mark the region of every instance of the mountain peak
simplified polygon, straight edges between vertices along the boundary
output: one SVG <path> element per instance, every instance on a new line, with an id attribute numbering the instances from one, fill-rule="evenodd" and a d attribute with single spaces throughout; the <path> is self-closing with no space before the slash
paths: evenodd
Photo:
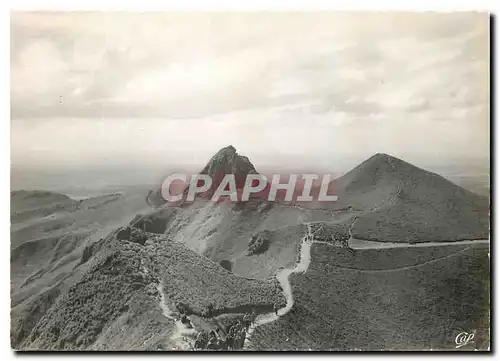
<path id="1" fill-rule="evenodd" d="M 372 160 L 373 161 L 377 160 L 378 161 L 393 161 L 391 160 L 401 161 L 400 159 L 391 155 L 384 153 L 377 153 L 375 154 L 366 160 L 368 161 Z"/>
<path id="2" fill-rule="evenodd" d="M 202 173 L 213 175 L 214 174 L 234 174 L 243 175 L 257 173 L 253 165 L 246 156 L 239 155 L 235 147 L 231 145 L 222 148 L 214 155 L 203 169 Z"/>
<path id="3" fill-rule="evenodd" d="M 222 148 L 215 154 L 225 154 L 230 155 L 237 154 L 237 152 L 236 148 L 232 145 L 228 145 L 228 146 Z"/>
<path id="4" fill-rule="evenodd" d="M 388 154 L 384 153 L 383 153 L 378 152 L 371 157 L 372 158 L 384 158 L 393 157 L 389 155 Z"/>
<path id="5" fill-rule="evenodd" d="M 373 170 L 379 168 L 384 169 L 387 171 L 396 171 L 401 167 L 410 166 L 410 164 L 398 158 L 385 153 L 376 153 L 361 164 L 364 168 L 368 167 Z"/>

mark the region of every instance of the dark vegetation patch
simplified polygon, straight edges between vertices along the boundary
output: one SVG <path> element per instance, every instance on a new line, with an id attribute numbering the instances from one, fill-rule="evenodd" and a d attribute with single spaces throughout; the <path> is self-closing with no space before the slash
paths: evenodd
<path id="1" fill-rule="evenodd" d="M 160 267 L 157 271 L 163 282 L 165 296 L 175 304 L 180 303 L 190 306 L 190 313 L 206 316 L 214 316 L 224 313 L 247 312 L 253 308 L 257 310 L 272 310 L 273 302 L 285 303 L 279 283 L 275 280 L 263 281 L 243 278 L 228 272 L 217 263 L 203 256 L 197 254 L 180 243 L 167 240 L 160 242 L 155 250 Z"/>
<path id="2" fill-rule="evenodd" d="M 169 224 L 173 219 L 175 215 L 180 211 L 175 208 L 163 208 L 144 215 L 138 215 L 130 222 L 130 226 L 137 228 L 149 233 L 164 234 Z"/>
<path id="3" fill-rule="evenodd" d="M 354 219 L 349 219 L 338 223 L 326 222 L 314 223 L 310 225 L 313 236 L 313 241 L 324 242 L 337 246 L 341 247 L 348 248 L 348 241 L 350 237 L 349 233 L 349 229 Z"/>
<path id="4" fill-rule="evenodd" d="M 233 261 L 233 272 L 241 276 L 263 279 L 267 279 L 274 276 L 279 269 L 293 267 L 296 261 L 298 252 L 297 253 L 298 246 L 306 233 L 306 225 L 301 225 L 285 227 L 270 231 L 270 239 L 268 251 L 256 255 L 239 257 Z"/>
<path id="5" fill-rule="evenodd" d="M 165 232 L 167 225 L 168 221 L 168 217 L 165 217 L 165 213 L 157 213 L 159 214 L 154 214 L 147 216 L 140 216 L 135 218 L 138 218 L 131 222 L 132 226 L 147 232 L 161 234 Z"/>
<path id="6" fill-rule="evenodd" d="M 229 314 L 223 314 L 210 318 L 204 317 L 197 315 L 193 314 L 189 316 L 191 322 L 195 329 L 206 333 L 211 332 L 209 331 L 218 327 L 226 333 L 232 325 L 236 324 L 238 321 L 242 321 L 245 314 L 243 313 L 231 313 Z"/>
<path id="7" fill-rule="evenodd" d="M 121 229 L 117 232 L 116 237 L 119 240 L 123 240 L 142 245 L 146 244 L 145 243 L 149 238 L 148 234 L 144 231 L 140 229 L 133 227 L 129 226 Z"/>
<path id="8" fill-rule="evenodd" d="M 232 270 L 232 262 L 228 260 L 223 260 L 219 262 L 220 266 L 227 270 L 227 271 L 231 272 Z"/>
<path id="9" fill-rule="evenodd" d="M 269 247 L 271 239 L 271 232 L 267 230 L 262 231 L 252 235 L 249 242 L 247 249 L 246 256 L 255 255 L 265 252 Z"/>
<path id="10" fill-rule="evenodd" d="M 60 296 L 36 325 L 21 346 L 28 348 L 53 349 L 85 349 L 92 345 L 103 329 L 134 304 L 148 297 L 156 300 L 157 292 L 154 284 L 156 279 L 146 271 L 151 261 L 134 243 L 127 243 L 115 248 L 106 249 L 94 260 L 91 268 L 80 281 L 70 287 L 68 291 Z"/>

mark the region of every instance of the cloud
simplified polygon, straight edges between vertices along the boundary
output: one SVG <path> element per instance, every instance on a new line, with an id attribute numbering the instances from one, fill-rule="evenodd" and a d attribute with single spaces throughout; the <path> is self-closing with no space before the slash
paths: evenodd
<path id="1" fill-rule="evenodd" d="M 13 97 L 23 97 L 29 99 L 33 97 L 43 97 L 65 86 L 66 78 L 69 74 L 69 70 L 67 64 L 62 60 L 58 50 L 51 42 L 42 40 L 29 44 L 19 55 L 19 60 L 13 65 L 11 88 Z"/>
<path id="2" fill-rule="evenodd" d="M 489 131 L 488 15 L 477 13 L 252 13 L 245 14 L 191 13 L 151 14 L 100 13 L 13 13 L 11 27 L 11 99 L 13 119 L 27 118 L 13 131 L 14 155 L 35 163 L 51 157 L 68 162 L 78 153 L 98 162 L 103 153 L 140 161 L 146 153 L 170 161 L 202 160 L 218 147 L 233 143 L 258 161 L 265 162 L 269 154 L 303 153 L 326 161 L 339 153 L 384 152 L 395 154 L 470 154 L 488 155 Z M 94 129 L 103 129 L 105 123 L 112 137 L 104 132 L 96 134 Z M 464 143 L 473 143 L 475 147 L 465 148 Z"/>
<path id="3" fill-rule="evenodd" d="M 474 63 L 487 61 L 486 49 L 477 44 L 487 38 L 487 18 L 480 14 L 370 14 L 366 13 L 258 14 L 165 14 L 73 13 L 67 14 L 45 13 L 14 13 L 13 20 L 12 101 L 14 114 L 26 112 L 41 113 L 73 112 L 82 116 L 119 113 L 120 105 L 127 112 L 134 106 L 138 116 L 145 107 L 145 115 L 190 116 L 199 103 L 200 115 L 233 109 L 305 99 L 321 99 L 326 109 L 333 108 L 363 112 L 406 108 L 411 111 L 429 106 L 446 92 L 463 94 L 462 87 L 483 87 L 475 72 L 470 70 Z M 178 102 L 190 102 L 189 106 L 170 106 Z M 61 106 L 60 96 L 67 102 Z"/>

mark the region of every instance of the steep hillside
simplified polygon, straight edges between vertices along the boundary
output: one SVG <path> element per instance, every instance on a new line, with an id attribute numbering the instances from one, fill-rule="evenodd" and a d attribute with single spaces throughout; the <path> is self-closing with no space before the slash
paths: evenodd
<path id="1" fill-rule="evenodd" d="M 241 207 L 237 204 L 231 203 L 218 204 L 208 201 L 199 200 L 188 207 L 179 208 L 173 207 L 161 208 L 139 217 L 131 223 L 135 226 L 152 232 L 166 235 L 176 241 L 186 244 L 189 248 L 218 262 L 225 260 L 241 262 L 242 268 L 237 269 L 250 271 L 243 263 L 249 264 L 241 258 L 245 256 L 252 235 L 265 230 L 273 232 L 282 228 L 298 226 L 305 222 L 314 221 L 327 221 L 347 219 L 352 216 L 348 213 L 326 210 L 310 210 L 286 206 L 274 203 L 260 203 L 256 206 Z M 273 237 L 269 250 L 261 257 L 257 256 L 252 259 L 259 263 L 258 259 L 271 255 L 276 259 L 284 259 L 284 263 L 288 263 L 288 256 L 281 257 L 280 252 L 285 248 L 290 250 L 299 239 L 298 237 L 288 237 L 288 231 L 284 231 Z M 252 272 L 245 274 L 254 277 L 256 273 Z M 291 260 L 295 259 L 295 255 L 290 254 Z M 280 261 L 276 261 L 276 267 L 279 267 Z"/>
<path id="2" fill-rule="evenodd" d="M 29 328 L 21 326 L 12 330 L 11 337 L 13 347 L 25 349 L 87 349 L 120 317 L 131 318 L 134 322 L 145 323 L 158 333 L 161 329 L 161 323 L 154 325 L 153 320 L 157 294 L 156 288 L 151 284 L 155 280 L 147 271 L 152 262 L 140 251 L 140 246 L 126 242 L 117 247 L 111 244 L 92 258 L 87 265 L 79 266 L 87 268 L 84 272 L 71 277 L 65 284 L 60 286 L 59 294 L 56 293 L 49 304 L 43 293 L 32 300 L 38 308 L 47 308 L 33 320 L 30 313 L 21 313 L 13 318 L 14 325 L 24 325 L 29 321 L 35 327 Z M 128 346 L 133 350 L 147 339 L 148 334 L 137 334 L 136 325 L 132 328 L 130 323 L 127 328 L 138 336 Z M 157 309 L 156 318 L 162 313 Z"/>
<path id="3" fill-rule="evenodd" d="M 191 314 L 206 317 L 211 307 L 211 317 L 227 313 L 249 312 L 254 309 L 260 312 L 271 311 L 273 303 L 284 303 L 277 281 L 259 281 L 237 277 L 212 261 L 193 252 L 180 243 L 152 235 L 146 245 L 135 244 L 132 239 L 117 239 L 119 232 L 114 232 L 94 245 L 81 260 L 68 280 L 41 293 L 13 310 L 12 332 L 11 336 L 13 347 L 28 349 L 145 349 L 155 342 L 163 342 L 159 337 L 172 327 L 171 322 L 161 314 L 160 298 L 165 297 L 169 307 L 173 310 L 183 307 Z M 162 284 L 164 295 L 159 295 L 158 284 Z M 169 348 L 168 338 L 162 346 Z"/>
<path id="4" fill-rule="evenodd" d="M 332 182 L 333 187 L 339 196 L 339 201 L 343 204 L 349 205 L 366 210 L 393 204 L 394 202 L 415 201 L 426 203 L 452 203 L 458 208 L 463 208 L 467 210 L 483 207 L 488 204 L 487 199 L 464 189 L 436 174 L 419 168 L 390 155 L 377 153 L 341 177 Z"/>
<path id="5" fill-rule="evenodd" d="M 77 250 L 81 248 L 92 233 L 89 231 L 81 231 L 70 232 L 63 235 L 47 236 L 43 238 L 27 241 L 12 250 L 10 259 L 11 265 L 11 282 L 24 287 L 38 279 L 44 275 L 64 266 L 69 263 L 74 263 L 80 256 Z"/>
<path id="6" fill-rule="evenodd" d="M 64 195 L 50 192 L 32 191 L 17 191 L 12 193 L 11 202 L 14 214 L 18 210 L 29 210 L 32 216 L 25 218 L 12 217 L 11 230 L 11 254 L 10 258 L 11 268 L 11 299 L 13 307 L 17 305 L 70 275 L 74 266 L 78 263 L 84 249 L 87 244 L 94 242 L 105 236 L 114 229 L 127 223 L 138 213 L 149 207 L 144 200 L 144 195 L 139 192 L 126 192 L 122 194 L 111 194 L 75 201 Z"/>
<path id="7" fill-rule="evenodd" d="M 214 188 L 192 202 L 173 205 L 158 201 L 156 192 L 140 194 L 115 193 L 77 201 L 57 193 L 20 191 L 11 193 L 11 342 L 13 347 L 25 349 L 114 350 L 174 349 L 179 346 L 173 339 L 179 336 L 173 316 L 183 310 L 189 314 L 197 328 L 206 330 L 222 322 L 226 328 L 247 312 L 272 313 L 274 303 L 284 305 L 286 299 L 291 311 L 275 321 L 257 328 L 251 339 L 250 349 L 363 349 L 449 347 L 451 342 L 444 330 L 478 329 L 479 343 L 485 335 L 488 300 L 488 247 L 476 244 L 383 249 L 351 249 L 348 242 L 354 239 L 406 243 L 442 242 L 489 237 L 489 200 L 466 190 L 437 175 L 390 156 L 378 153 L 329 185 L 340 200 L 321 209 L 310 209 L 254 198 L 247 202 L 213 202 L 207 199 Z M 214 177 L 216 186 L 224 174 L 235 174 L 240 187 L 245 176 L 257 172 L 251 162 L 230 146 L 219 151 L 201 171 Z M 312 247 L 311 266 L 291 276 L 294 304 L 288 302 L 292 294 L 281 276 L 294 267 L 297 261 L 307 259 L 299 247 L 305 238 Z"/>
<path id="8" fill-rule="evenodd" d="M 470 192 L 450 182 L 438 175 L 418 168 L 397 158 L 382 154 L 376 154 L 340 178 L 333 181 L 329 186 L 339 197 L 339 201 L 334 204 L 325 205 L 325 209 L 309 209 L 287 206 L 280 203 L 263 201 L 244 203 L 216 203 L 200 199 L 193 203 L 182 207 L 172 207 L 162 208 L 137 220 L 139 228 L 146 227 L 149 231 L 167 235 L 173 239 L 184 243 L 191 249 L 216 261 L 230 261 L 234 272 L 257 278 L 265 278 L 294 261 L 300 232 L 288 232 L 304 222 L 325 222 L 327 236 L 337 232 L 339 245 L 352 235 L 353 238 L 386 242 L 414 243 L 436 241 L 452 241 L 468 239 L 489 238 L 489 208 L 488 199 Z M 255 169 L 248 159 L 237 154 L 235 148 L 230 146 L 219 151 L 207 164 L 203 171 L 212 174 L 238 172 L 242 174 L 253 173 Z M 265 231 L 271 232 L 269 247 L 260 254 L 252 255 L 247 254 L 247 245 L 254 235 Z"/>
<path id="9" fill-rule="evenodd" d="M 316 243 L 312 248 L 312 261 L 306 273 L 292 275 L 291 280 L 295 302 L 292 311 L 274 322 L 257 328 L 250 339 L 249 349 L 258 350 L 455 350 L 455 337 L 461 332 L 475 332 L 474 342 L 462 349 L 469 350 L 477 349 L 486 350 L 489 346 L 489 270 L 488 245 L 451 245 L 433 247 L 356 250 L 354 254 L 346 249 Z"/>
<path id="10" fill-rule="evenodd" d="M 394 157 L 383 154 L 376 154 L 340 178 L 332 182 L 332 186 L 339 198 L 338 207 L 349 205 L 366 211 L 356 221 L 352 230 L 353 237 L 380 241 L 405 242 L 448 241 L 467 239 L 488 238 L 489 230 L 489 203 L 488 199 L 468 191 L 435 174 L 421 169 Z"/>

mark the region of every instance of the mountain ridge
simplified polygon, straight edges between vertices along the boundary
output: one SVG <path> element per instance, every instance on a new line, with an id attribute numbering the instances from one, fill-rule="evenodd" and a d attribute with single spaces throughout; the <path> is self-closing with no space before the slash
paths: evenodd
<path id="1" fill-rule="evenodd" d="M 489 238 L 489 202 L 488 198 L 466 190 L 438 174 L 422 169 L 400 159 L 386 154 L 377 153 L 341 177 L 332 182 L 332 186 L 339 198 L 338 206 L 349 205 L 366 211 L 355 222 L 352 232 L 354 238 L 392 242 L 424 242 L 429 239 L 447 241 Z"/>
<path id="2" fill-rule="evenodd" d="M 241 175 L 245 174 L 256 174 L 257 172 L 254 166 L 247 157 L 239 154 L 234 146 L 228 145 L 214 154 L 205 166 L 200 173 L 202 174 L 215 175 L 220 173 Z"/>

